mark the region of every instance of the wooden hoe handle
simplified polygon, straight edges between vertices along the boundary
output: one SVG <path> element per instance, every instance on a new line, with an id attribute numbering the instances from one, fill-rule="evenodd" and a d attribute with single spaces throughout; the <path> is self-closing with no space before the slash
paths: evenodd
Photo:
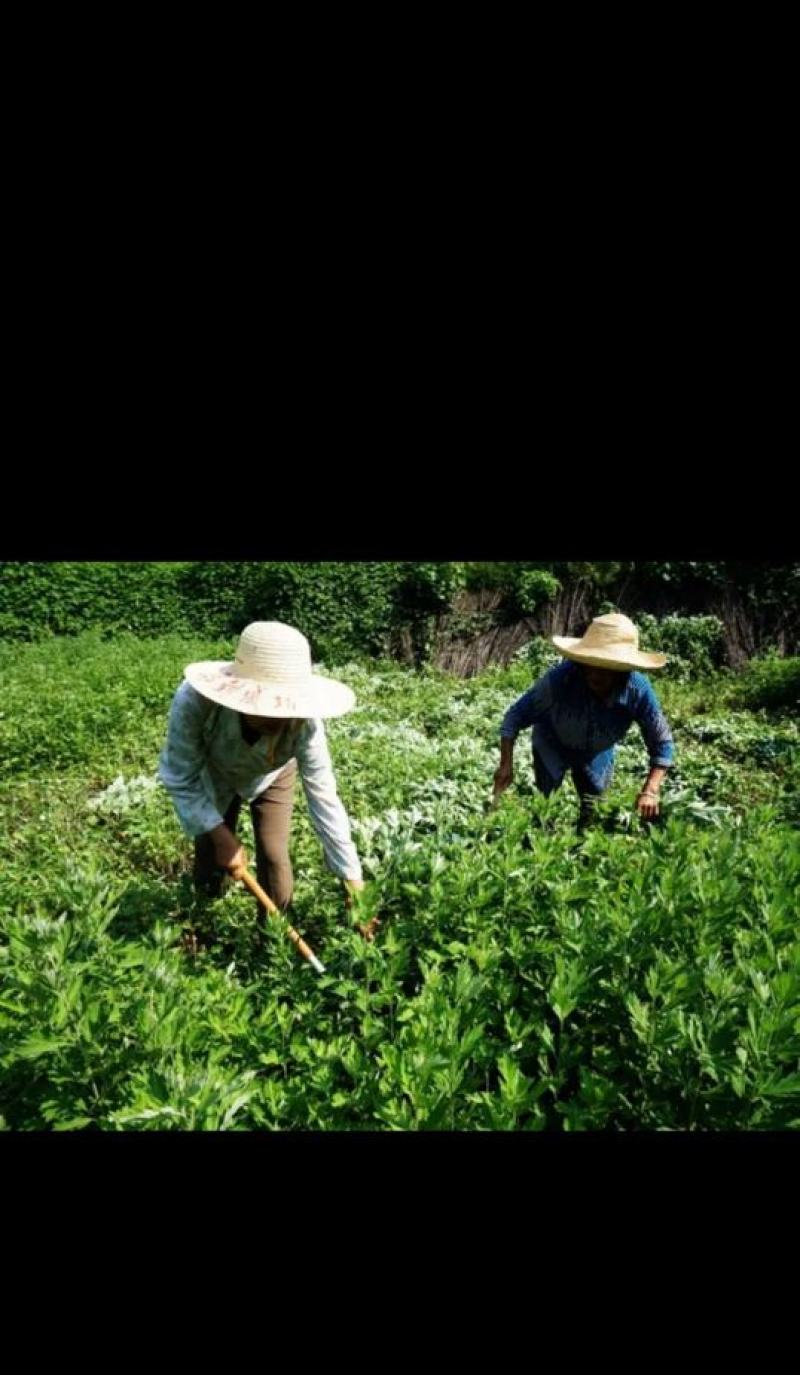
<path id="1" fill-rule="evenodd" d="M 246 868 L 238 868 L 232 871 L 235 878 L 241 879 L 254 895 L 265 907 L 271 915 L 280 918 L 282 914 L 265 892 L 251 872 Z M 287 924 L 285 929 L 290 939 L 304 958 L 310 963 L 317 973 L 324 973 L 324 967 L 310 947 L 293 927 Z"/>

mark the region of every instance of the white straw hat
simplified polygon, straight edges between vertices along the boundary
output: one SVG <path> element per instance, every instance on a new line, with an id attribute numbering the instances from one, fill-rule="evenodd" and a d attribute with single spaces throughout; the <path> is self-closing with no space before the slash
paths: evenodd
<path id="1" fill-rule="evenodd" d="M 629 618 L 618 612 L 594 618 L 582 638 L 552 636 L 552 642 L 567 658 L 586 665 L 620 671 L 639 669 L 659 669 L 665 666 L 667 659 L 664 654 L 640 652 L 638 630 Z"/>
<path id="2" fill-rule="evenodd" d="M 219 704 L 250 715 L 279 718 L 322 718 L 340 716 L 351 710 L 355 703 L 355 696 L 351 689 L 338 681 L 322 677 L 312 672 L 310 647 L 306 638 L 296 629 L 278 622 L 253 622 L 246 627 L 240 637 L 234 662 L 204 661 L 191 664 L 184 669 L 186 679 L 203 696 Z"/>

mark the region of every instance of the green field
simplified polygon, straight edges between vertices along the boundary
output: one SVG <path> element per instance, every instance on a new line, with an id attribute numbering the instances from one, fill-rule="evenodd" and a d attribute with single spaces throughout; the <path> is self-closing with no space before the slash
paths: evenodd
<path id="1" fill-rule="evenodd" d="M 767 1129 L 800 1127 L 799 759 L 797 717 L 786 708 L 746 710 L 732 674 L 692 683 L 656 683 L 676 738 L 678 765 L 665 786 L 664 824 L 645 831 L 631 811 L 646 771 L 646 752 L 635 730 L 619 750 L 616 777 L 597 828 L 578 840 L 572 784 L 547 801 L 534 793 L 528 738 L 517 743 L 517 786 L 488 814 L 501 714 L 537 675 L 523 663 L 464 681 L 381 662 L 326 666 L 355 689 L 359 709 L 327 727 L 339 785 L 369 882 L 364 907 L 384 919 L 377 943 L 367 947 L 345 917 L 340 884 L 327 872 L 299 790 L 292 845 L 297 888 L 292 920 L 326 962 L 322 978 L 299 959 L 277 924 L 256 931 L 254 901 L 241 889 L 201 908 L 189 883 L 190 849 L 155 773 L 171 697 L 190 659 L 231 656 L 235 643 L 93 634 L 0 648 L 0 1115 L 9 1130 L 428 1130 Z"/>

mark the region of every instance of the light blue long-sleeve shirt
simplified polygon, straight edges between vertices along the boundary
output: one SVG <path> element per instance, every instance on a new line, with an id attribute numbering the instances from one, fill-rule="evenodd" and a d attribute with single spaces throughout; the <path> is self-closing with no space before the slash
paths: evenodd
<path id="1" fill-rule="evenodd" d="M 185 835 L 195 838 L 223 823 L 225 813 L 236 795 L 249 802 L 262 794 L 293 759 L 297 761 L 313 827 L 323 846 L 327 865 L 341 879 L 362 879 L 362 870 L 352 838 L 348 816 L 338 796 L 323 720 L 304 720 L 294 732 L 287 728 L 275 737 L 261 737 L 252 747 L 243 739 L 239 712 L 210 702 L 185 681 L 175 694 L 170 711 L 166 741 L 160 757 L 158 777 L 169 792 Z"/>

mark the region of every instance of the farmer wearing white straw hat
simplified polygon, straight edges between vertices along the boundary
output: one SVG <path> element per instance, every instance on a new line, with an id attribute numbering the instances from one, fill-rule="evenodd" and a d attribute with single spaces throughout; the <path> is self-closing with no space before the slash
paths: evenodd
<path id="1" fill-rule="evenodd" d="M 350 908 L 353 894 L 363 888 L 361 866 L 352 840 L 349 821 L 337 790 L 322 719 L 350 712 L 356 700 L 348 686 L 313 673 L 309 643 L 298 630 L 277 622 L 253 622 L 242 631 L 234 662 L 208 661 L 189 664 L 171 705 L 166 742 L 160 758 L 159 777 L 171 796 L 184 832 L 195 841 L 194 884 L 211 896 L 219 895 L 226 873 L 235 873 L 246 861 L 235 831 L 242 800 L 249 803 L 253 825 L 258 880 L 276 906 L 285 911 L 292 899 L 293 879 L 288 844 L 296 779 L 299 770 L 308 804 L 311 821 L 322 845 L 329 869 L 345 883 L 345 905 Z"/>
<path id="2" fill-rule="evenodd" d="M 507 711 L 501 726 L 501 762 L 494 778 L 495 798 L 513 782 L 513 748 L 520 730 L 533 726 L 532 741 L 536 787 L 546 796 L 559 787 L 569 768 L 580 799 L 579 831 L 590 821 L 596 800 L 610 785 L 614 761 L 614 747 L 636 721 L 649 753 L 649 773 L 637 800 L 637 811 L 648 821 L 658 816 L 660 785 L 674 759 L 674 741 L 653 688 L 641 669 L 661 669 L 667 661 L 664 655 L 639 651 L 638 629 L 628 617 L 616 613 L 595 618 L 582 638 L 555 636 L 551 639 L 567 661 L 551 668 Z"/>

